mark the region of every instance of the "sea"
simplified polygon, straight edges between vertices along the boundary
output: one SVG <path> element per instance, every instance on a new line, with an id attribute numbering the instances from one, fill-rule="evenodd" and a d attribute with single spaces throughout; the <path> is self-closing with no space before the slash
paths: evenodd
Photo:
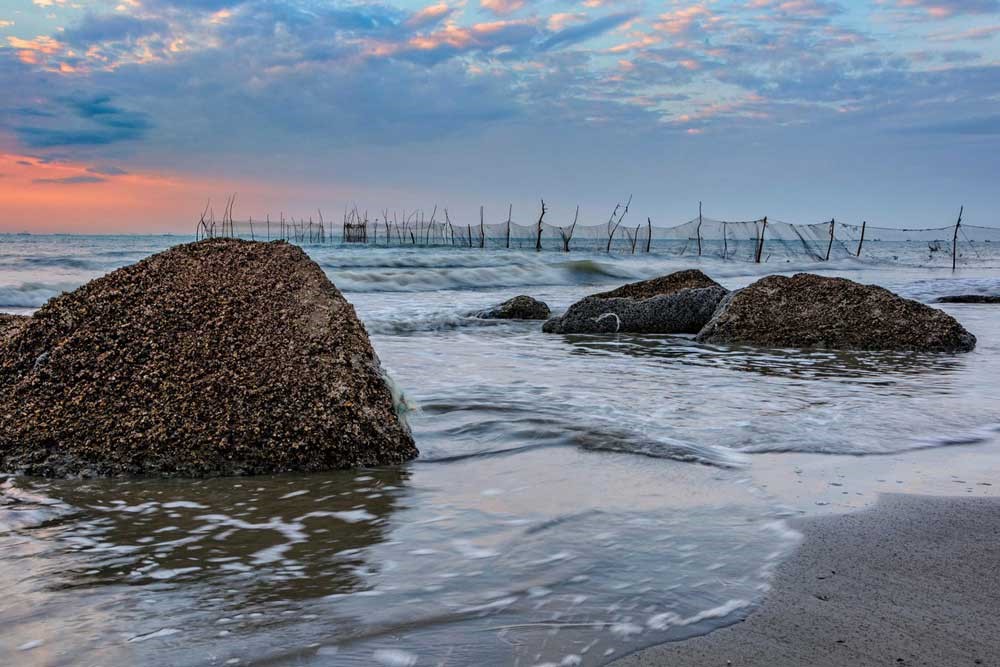
<path id="1" fill-rule="evenodd" d="M 0 475 L 0 664 L 14 666 L 379 665 L 388 667 L 489 665 L 546 666 L 604 665 L 649 645 L 700 635 L 743 619 L 766 594 L 774 569 L 799 543 L 796 521 L 833 512 L 861 511 L 885 492 L 983 496 L 1000 494 L 1000 305 L 940 305 L 979 338 L 976 350 L 965 355 L 768 349 L 700 344 L 692 336 L 543 334 L 540 322 L 484 321 L 471 313 L 522 293 L 541 299 L 557 313 L 588 293 L 686 268 L 699 268 L 728 288 L 740 288 L 767 274 L 807 271 L 877 284 L 926 303 L 951 294 L 1000 294 L 1000 262 L 950 267 L 843 259 L 827 262 L 789 258 L 758 264 L 699 257 L 463 248 L 387 248 L 317 244 L 304 247 L 355 307 L 386 370 L 403 391 L 420 457 L 405 466 L 325 473 L 208 479 L 49 480 Z M 55 295 L 177 243 L 193 240 L 182 236 L 80 236 L 0 235 L 0 312 L 29 314 Z"/>

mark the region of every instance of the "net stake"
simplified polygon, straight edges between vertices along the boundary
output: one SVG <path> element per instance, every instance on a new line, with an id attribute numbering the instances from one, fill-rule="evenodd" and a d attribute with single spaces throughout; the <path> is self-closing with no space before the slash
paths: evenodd
<path id="1" fill-rule="evenodd" d="M 541 251 L 542 247 L 541 241 L 542 237 L 542 229 L 543 219 L 546 212 L 546 207 L 543 198 L 541 201 L 541 212 L 537 224 L 536 251 Z"/>
<path id="2" fill-rule="evenodd" d="M 760 238 L 759 236 L 757 251 L 755 259 L 755 263 L 760 263 L 764 244 L 764 234 L 766 230 L 768 220 L 766 216 L 763 219 L 763 225 L 760 231 Z"/>
<path id="3" fill-rule="evenodd" d="M 961 205 L 959 215 L 954 230 L 953 240 L 952 267 L 953 271 L 956 271 L 957 255 L 957 238 L 964 210 L 964 205 Z"/>
<path id="4" fill-rule="evenodd" d="M 702 224 L 702 203 L 703 202 L 699 201 L 699 208 L 698 225 L 696 229 L 697 240 L 698 246 L 698 255 L 701 256 L 702 254 L 702 242 L 701 238 L 700 231 Z"/>
<path id="5" fill-rule="evenodd" d="M 509 206 L 509 211 L 507 223 L 506 228 L 506 248 L 510 249 L 510 232 L 512 213 L 512 202 Z"/>

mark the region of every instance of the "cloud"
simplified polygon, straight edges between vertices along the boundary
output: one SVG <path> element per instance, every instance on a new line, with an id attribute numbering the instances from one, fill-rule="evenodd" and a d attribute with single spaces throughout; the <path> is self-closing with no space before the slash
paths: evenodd
<path id="1" fill-rule="evenodd" d="M 764 10 L 756 19 L 764 21 L 791 21 L 795 22 L 823 20 L 844 13 L 844 8 L 839 4 L 826 0 L 751 0 L 748 6 L 755 9 Z"/>
<path id="2" fill-rule="evenodd" d="M 447 18 L 455 11 L 444 2 L 439 3 L 425 7 L 411 15 L 411 17 L 406 21 L 406 25 L 411 28 L 419 28 L 436 24 Z"/>
<path id="3" fill-rule="evenodd" d="M 213 13 L 221 10 L 238 6 L 248 2 L 251 0 L 150 0 L 149 5 L 155 7 L 166 7 L 187 10 L 193 10 Z"/>
<path id="4" fill-rule="evenodd" d="M 81 176 L 75 176 L 56 178 L 36 178 L 31 182 L 38 184 L 52 184 L 65 185 L 88 184 L 107 182 L 105 178 L 94 176 L 79 175 Z"/>
<path id="5" fill-rule="evenodd" d="M 713 17 L 712 11 L 703 5 L 692 5 L 660 14 L 653 26 L 656 30 L 675 36 L 687 35 L 700 29 L 702 22 L 709 20 Z"/>
<path id="6" fill-rule="evenodd" d="M 897 0 L 895 5 L 897 9 L 906 12 L 913 12 L 929 19 L 945 19 L 960 15 L 979 15 L 992 14 L 1000 12 L 1000 0 Z"/>
<path id="7" fill-rule="evenodd" d="M 941 42 L 976 41 L 987 40 L 1000 33 L 1000 25 L 992 25 L 973 28 L 958 32 L 943 32 L 933 33 L 927 37 L 932 41 Z"/>
<path id="8" fill-rule="evenodd" d="M 98 167 L 94 166 L 87 169 L 88 172 L 96 174 L 113 176 L 118 175 L 125 175 L 129 173 L 128 171 L 118 167 L 112 166 Z"/>
<path id="9" fill-rule="evenodd" d="M 20 125 L 13 129 L 23 145 L 34 148 L 51 148 L 63 146 L 102 146 L 142 138 L 152 126 L 146 115 L 121 109 L 112 105 L 110 95 L 72 96 L 58 98 L 56 102 L 62 104 L 71 114 L 70 121 L 75 121 L 72 127 L 64 127 L 69 123 L 66 118 L 58 117 L 44 125 Z"/>
<path id="10" fill-rule="evenodd" d="M 632 12 L 627 12 L 610 15 L 593 20 L 589 22 L 565 28 L 556 32 L 543 41 L 540 48 L 544 50 L 570 45 L 585 41 L 598 36 L 620 26 L 636 17 L 638 13 Z"/>
<path id="11" fill-rule="evenodd" d="M 533 20 L 500 20 L 490 22 L 476 23 L 466 27 L 449 24 L 440 29 L 429 34 L 416 35 L 402 44 L 386 44 L 376 51 L 376 55 L 388 56 L 429 65 L 440 63 L 458 56 L 480 52 L 488 53 L 502 49 L 512 49 L 518 47 L 528 47 L 539 35 L 538 27 Z"/>
<path id="12" fill-rule="evenodd" d="M 510 14 L 523 8 L 526 4 L 526 0 L 480 0 L 481 7 L 490 11 L 497 15 L 505 15 Z"/>
<path id="13" fill-rule="evenodd" d="M 546 27 L 552 31 L 559 31 L 571 24 L 583 21 L 587 18 L 586 14 L 574 12 L 563 12 L 559 13 L 555 13 L 549 16 L 546 21 Z"/>
<path id="14" fill-rule="evenodd" d="M 63 40 L 72 45 L 83 46 L 108 42 L 133 41 L 139 38 L 154 34 L 164 34 L 168 32 L 168 26 L 165 20 L 159 19 L 144 19 L 121 13 L 97 15 L 88 13 L 83 18 L 80 23 L 65 30 L 62 34 Z"/>
<path id="15" fill-rule="evenodd" d="M 54 117 L 56 115 L 52 112 L 47 110 L 28 107 L 17 107 L 8 111 L 13 115 L 25 117 L 46 118 Z"/>
<path id="16" fill-rule="evenodd" d="M 49 57 L 53 56 L 63 51 L 64 46 L 60 41 L 48 36 L 38 36 L 33 39 L 26 39 L 10 36 L 6 39 L 10 47 L 16 50 L 18 59 L 25 64 L 36 65 L 47 61 Z"/>
<path id="17" fill-rule="evenodd" d="M 390 6 L 377 4 L 347 6 L 315 5 L 278 1 L 255 2 L 242 6 L 218 26 L 218 41 L 232 47 L 242 43 L 251 43 L 255 49 L 270 41 L 269 48 L 279 57 L 294 57 L 305 52 L 344 53 L 348 38 L 362 34 L 401 38 L 401 28 L 412 15 Z M 431 25 L 429 17 L 424 15 L 422 25 Z"/>
<path id="18" fill-rule="evenodd" d="M 485 11 L 518 16 L 483 21 L 476 2 L 425 0 L 403 4 L 388 0 L 331 3 L 308 0 L 247 0 L 243 2 L 144 0 L 137 14 L 89 14 L 60 34 L 18 43 L 25 49 L 63 63 L 70 49 L 84 59 L 82 44 L 97 44 L 106 64 L 81 65 L 79 74 L 58 76 L 51 64 L 19 62 L 13 49 L 0 49 L 0 88 L 27 92 L 18 109 L 0 108 L 0 140 L 10 135 L 43 155 L 66 155 L 96 176 L 116 176 L 115 168 L 139 173 L 156 160 L 182 172 L 193 164 L 207 171 L 225 163 L 229 169 L 254 169 L 249 160 L 229 159 L 263 153 L 276 156 L 421 144 L 549 124 L 584 132 L 596 126 L 626 128 L 635 135 L 680 136 L 686 129 L 705 130 L 707 136 L 723 136 L 726 131 L 812 126 L 820 133 L 832 123 L 854 123 L 887 131 L 948 121 L 947 99 L 975 118 L 988 117 L 997 87 L 984 75 L 978 83 L 959 74 L 972 68 L 972 53 L 989 54 L 989 44 L 964 43 L 952 50 L 927 48 L 927 60 L 912 51 L 915 39 L 886 40 L 837 3 L 824 0 L 742 0 L 736 3 L 628 3 L 644 11 L 592 16 L 586 2 L 536 3 L 485 0 Z M 982 25 L 964 32 L 930 37 L 930 41 L 984 40 L 997 33 Z M 164 34 L 184 47 L 168 52 Z M 908 28 L 926 41 L 926 26 Z M 949 76 L 930 75 L 935 69 L 949 69 Z M 127 142 L 141 142 L 140 152 Z"/>

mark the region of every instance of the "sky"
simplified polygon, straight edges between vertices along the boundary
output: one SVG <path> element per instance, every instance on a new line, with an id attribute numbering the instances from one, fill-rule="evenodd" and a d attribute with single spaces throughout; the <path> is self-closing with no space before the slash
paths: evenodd
<path id="1" fill-rule="evenodd" d="M 488 222 L 504 220 L 512 204 L 515 222 L 534 222 L 544 197 L 550 222 L 569 222 L 579 204 L 582 224 L 604 223 L 616 203 L 633 196 L 633 216 L 667 226 L 696 217 L 700 200 L 710 218 L 740 220 L 763 217 L 804 224 L 833 219 L 894 227 L 935 227 L 952 225 L 961 204 L 968 224 L 1000 225 L 1000 0 L 737 0 L 657 2 L 625 0 L 333 0 L 0 0 L 0 232 L 191 232 L 207 201 L 220 216 L 228 194 L 237 193 L 236 218 L 289 216 L 339 218 L 348 205 L 371 213 L 448 207 L 453 221 L 475 218 L 483 204 Z"/>

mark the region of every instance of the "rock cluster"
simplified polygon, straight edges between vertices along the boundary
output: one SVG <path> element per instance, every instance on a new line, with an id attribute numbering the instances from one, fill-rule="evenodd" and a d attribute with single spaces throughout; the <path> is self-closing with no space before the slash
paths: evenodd
<path id="1" fill-rule="evenodd" d="M 396 409 L 396 399 L 353 307 L 300 248 L 282 242 L 266 243 L 213 239 L 176 247 L 119 270 L 50 301 L 26 322 L 0 322 L 0 468 L 50 476 L 152 474 L 195 476 L 317 470 L 398 463 L 417 456 L 412 437 Z"/>
<path id="2" fill-rule="evenodd" d="M 904 350 L 942 352 L 968 351 L 974 348 L 977 339 L 956 320 L 941 310 L 899 296 L 879 286 L 864 285 L 842 278 L 830 278 L 804 273 L 790 277 L 771 275 L 731 294 L 699 270 L 681 271 L 650 280 L 628 284 L 611 291 L 588 296 L 570 306 L 564 315 L 547 320 L 542 330 L 553 333 L 696 333 L 699 342 L 784 347 L 868 350 Z M 995 298 L 972 295 L 946 298 L 951 302 L 988 303 Z"/>
<path id="3" fill-rule="evenodd" d="M 550 316 L 550 310 L 546 303 L 526 295 L 519 295 L 493 307 L 473 314 L 473 316 L 484 319 L 544 320 Z"/>
<path id="4" fill-rule="evenodd" d="M 905 350 L 943 352 L 970 351 L 977 341 L 958 321 L 943 311 L 897 295 L 881 287 L 861 284 L 845 279 L 801 273 L 790 277 L 774 275 L 766 277 L 726 297 L 711 320 L 698 335 L 698 340 L 711 343 L 744 344 L 760 346 L 868 350 Z"/>

